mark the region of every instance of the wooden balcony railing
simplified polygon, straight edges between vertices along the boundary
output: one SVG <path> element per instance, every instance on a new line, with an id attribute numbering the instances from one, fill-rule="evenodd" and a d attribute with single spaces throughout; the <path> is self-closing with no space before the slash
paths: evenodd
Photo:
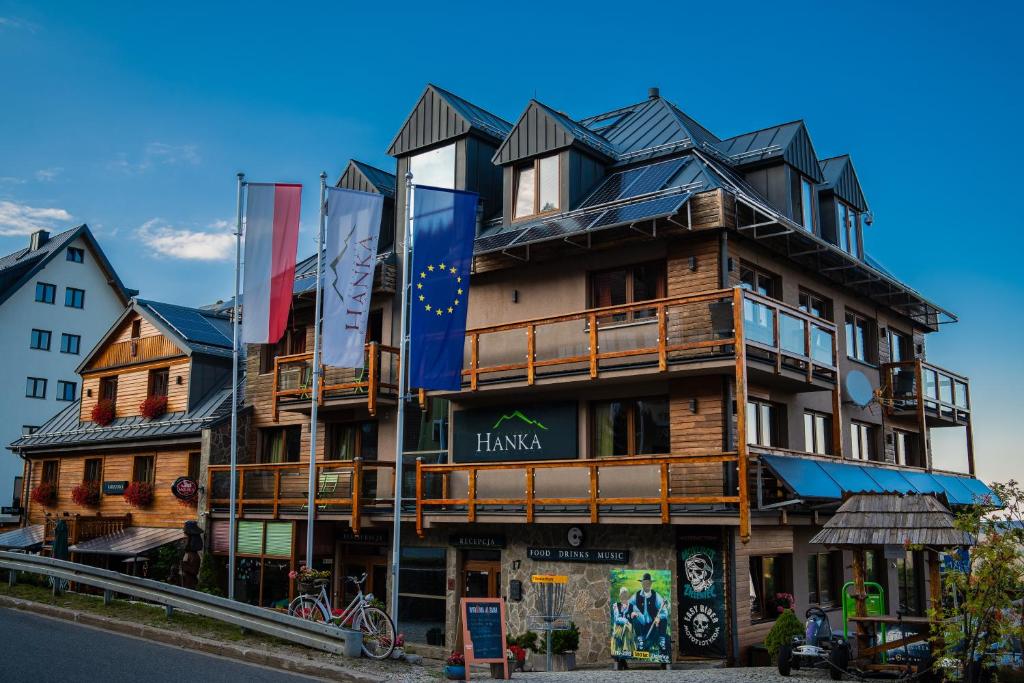
<path id="1" fill-rule="evenodd" d="M 397 391 L 397 377 L 398 349 L 375 342 L 366 344 L 366 356 L 363 369 L 359 370 L 341 368 L 323 367 L 320 380 L 319 403 L 332 398 L 365 397 L 370 414 L 375 416 L 378 400 L 381 395 L 394 395 Z M 281 400 L 312 400 L 313 353 L 309 353 L 279 356 L 274 359 L 274 377 L 273 392 L 274 420 L 277 422 Z"/>
<path id="2" fill-rule="evenodd" d="M 174 357 L 182 355 L 181 349 L 176 346 L 171 340 L 162 335 L 156 335 L 127 340 L 110 344 L 90 364 L 86 370 L 97 370 Z"/>
<path id="3" fill-rule="evenodd" d="M 569 506 L 584 510 L 592 524 L 600 523 L 609 506 L 648 506 L 658 510 L 662 524 L 670 523 L 672 505 L 700 505 L 729 504 L 738 507 L 741 537 L 749 537 L 749 504 L 744 465 L 736 451 L 710 455 L 674 455 L 545 461 L 480 463 L 428 464 L 417 458 L 416 471 L 416 528 L 419 535 L 424 535 L 424 513 L 434 508 L 462 514 L 470 524 L 477 520 L 478 508 L 490 506 L 511 507 L 524 516 L 526 523 L 531 523 L 550 506 Z M 740 462 L 741 477 L 736 495 L 673 495 L 670 484 L 671 468 L 725 463 Z M 602 495 L 602 480 L 608 489 L 616 481 L 601 478 L 610 469 L 610 476 L 623 475 L 622 468 L 632 468 L 632 479 L 619 481 L 633 495 Z M 494 475 L 486 485 L 503 494 L 515 492 L 514 495 L 480 495 L 481 475 Z M 582 495 L 550 495 L 556 488 L 559 493 L 578 489 Z M 556 483 L 554 473 L 567 474 L 567 479 Z M 537 472 L 542 472 L 542 482 L 538 485 Z"/>
<path id="4" fill-rule="evenodd" d="M 735 356 L 736 338 L 745 338 L 750 357 L 771 363 L 779 374 L 784 368 L 803 374 L 809 383 L 816 377 L 837 381 L 836 325 L 775 300 L 737 288 L 646 301 L 633 304 L 595 308 L 573 313 L 476 328 L 467 331 L 467 356 L 463 373 L 472 392 L 478 389 L 482 381 L 525 381 L 529 386 L 545 376 L 575 373 L 596 378 L 604 371 L 646 364 L 665 372 L 672 364 L 719 356 Z"/>
<path id="5" fill-rule="evenodd" d="M 131 513 L 122 516 L 111 517 L 71 515 L 65 516 L 48 515 L 45 520 L 44 535 L 44 543 L 49 544 L 53 542 L 57 522 L 62 519 L 68 523 L 68 544 L 70 545 L 119 532 L 131 525 Z"/>
<path id="6" fill-rule="evenodd" d="M 325 514 L 349 514 L 353 532 L 358 533 L 361 527 L 362 515 L 369 510 L 391 508 L 394 488 L 394 462 L 364 461 L 361 457 L 350 461 L 325 461 L 316 465 L 316 478 L 317 486 L 314 515 Z M 288 514 L 304 516 L 308 513 L 309 473 L 309 462 L 238 465 L 237 510 L 240 518 L 251 516 L 276 519 Z M 211 489 L 210 512 L 227 512 L 230 506 L 230 465 L 210 465 L 209 478 Z M 380 480 L 380 470 L 389 472 L 386 483 Z M 379 490 L 387 490 L 387 496 L 378 497 Z"/>
<path id="7" fill-rule="evenodd" d="M 882 364 L 882 399 L 890 414 L 905 412 L 923 412 L 926 417 L 963 425 L 970 421 L 970 397 L 969 380 L 965 377 L 922 360 L 916 359 L 907 361 Z"/>

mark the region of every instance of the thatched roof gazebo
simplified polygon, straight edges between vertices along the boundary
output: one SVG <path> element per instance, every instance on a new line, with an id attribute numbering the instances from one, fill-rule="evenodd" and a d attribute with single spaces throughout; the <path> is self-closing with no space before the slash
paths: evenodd
<path id="1" fill-rule="evenodd" d="M 953 513 L 936 496 L 925 494 L 856 494 L 845 500 L 822 530 L 811 539 L 811 543 L 837 548 L 854 549 L 876 546 L 924 546 L 932 548 L 943 548 L 973 545 L 975 540 L 970 534 L 955 528 Z"/>

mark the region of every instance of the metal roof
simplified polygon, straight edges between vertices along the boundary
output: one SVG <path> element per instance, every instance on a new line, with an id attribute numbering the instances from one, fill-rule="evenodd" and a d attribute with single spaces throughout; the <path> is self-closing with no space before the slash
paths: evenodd
<path id="1" fill-rule="evenodd" d="M 803 120 L 798 120 L 739 135 L 723 140 L 717 145 L 718 149 L 736 165 L 743 166 L 762 162 L 780 157 L 819 184 L 824 180 L 818 160 Z"/>
<path id="2" fill-rule="evenodd" d="M 381 194 L 390 197 L 394 197 L 396 190 L 396 176 L 386 171 L 368 164 L 354 159 L 350 161 L 350 165 L 356 168 L 376 191 Z"/>
<path id="3" fill-rule="evenodd" d="M 158 547 L 186 539 L 184 532 L 181 528 L 159 528 L 131 526 L 113 534 L 95 538 L 75 544 L 69 547 L 69 551 L 81 554 L 101 554 L 133 557 Z"/>
<path id="4" fill-rule="evenodd" d="M 495 152 L 492 158 L 493 163 L 503 165 L 578 144 L 608 161 L 616 159 L 616 149 L 607 140 L 573 120 L 565 114 L 554 109 L 532 98 L 515 125 Z"/>
<path id="5" fill-rule="evenodd" d="M 26 550 L 42 544 L 44 540 L 45 525 L 40 524 L 23 527 L 6 532 L 0 534 L 0 549 L 11 550 Z"/>
<path id="6" fill-rule="evenodd" d="M 484 130 L 501 139 L 508 135 L 512 128 L 511 123 L 464 99 L 457 95 L 435 85 L 431 84 L 432 88 L 440 95 L 474 127 Z"/>
<path id="7" fill-rule="evenodd" d="M 488 138 L 499 142 L 503 140 L 512 128 L 512 124 L 461 98 L 432 84 L 428 84 L 423 93 L 388 147 L 388 154 L 392 156 L 403 156 L 474 131 Z"/>
<path id="8" fill-rule="evenodd" d="M 231 350 L 232 346 L 232 322 L 228 316 L 206 310 L 147 300 L 137 299 L 137 305 L 150 311 L 180 336 L 183 341 L 190 346 L 205 351 L 210 347 Z"/>
<path id="9" fill-rule="evenodd" d="M 16 451 L 30 451 L 48 449 L 57 446 L 66 447 L 143 441 L 155 439 L 198 439 L 203 429 L 212 425 L 230 413 L 231 391 L 230 385 L 210 391 L 192 411 L 169 413 L 155 420 L 149 420 L 141 416 L 118 417 L 110 425 L 100 426 L 90 421 L 80 421 L 81 400 L 71 403 L 32 434 L 21 436 L 8 447 Z"/>
<path id="10" fill-rule="evenodd" d="M 837 196 L 851 205 L 860 212 L 868 211 L 868 205 L 849 155 L 842 155 L 822 160 L 819 163 L 825 181 L 819 185 L 819 189 L 832 191 Z"/>

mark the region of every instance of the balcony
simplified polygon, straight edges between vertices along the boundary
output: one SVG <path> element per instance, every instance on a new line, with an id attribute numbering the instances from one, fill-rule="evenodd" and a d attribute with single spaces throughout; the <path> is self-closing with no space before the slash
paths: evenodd
<path id="1" fill-rule="evenodd" d="M 323 367 L 318 398 L 319 405 L 350 405 L 354 403 L 365 404 L 370 414 L 374 416 L 380 399 L 393 400 L 397 393 L 398 349 L 373 342 L 366 344 L 366 354 L 363 370 Z M 313 353 L 307 353 L 276 357 L 274 361 L 272 398 L 274 410 L 274 421 L 278 420 L 279 410 L 309 410 L 312 397 Z"/>
<path id="2" fill-rule="evenodd" d="M 882 381 L 881 398 L 888 414 L 892 416 L 916 418 L 923 427 L 943 427 L 970 426 L 971 415 L 969 379 L 917 358 L 916 360 L 882 364 Z"/>
<path id="3" fill-rule="evenodd" d="M 77 514 L 65 516 L 47 515 L 45 520 L 44 535 L 44 542 L 47 546 L 53 543 L 55 536 L 56 523 L 62 519 L 68 524 L 68 545 L 70 545 L 119 532 L 131 526 L 131 513 L 122 516 L 112 516 L 108 517 L 96 516 L 84 516 Z"/>
<path id="4" fill-rule="evenodd" d="M 468 329 L 463 373 L 465 390 L 473 391 L 625 376 L 690 371 L 714 372 L 729 371 L 735 365 L 737 341 L 743 340 L 746 363 L 761 381 L 788 384 L 791 390 L 831 390 L 837 386 L 836 325 L 777 301 L 740 288 L 734 288 L 593 309 L 562 315 Z"/>
<path id="5" fill-rule="evenodd" d="M 315 517 L 322 519 L 347 520 L 354 532 L 358 533 L 367 514 L 391 513 L 394 485 L 394 462 L 367 462 L 357 458 L 350 461 L 324 461 L 316 464 L 316 478 Z M 308 515 L 309 462 L 238 465 L 237 514 L 241 519 L 306 519 Z M 210 511 L 214 516 L 227 516 L 230 511 L 230 465 L 210 465 L 209 472 L 211 492 Z"/>

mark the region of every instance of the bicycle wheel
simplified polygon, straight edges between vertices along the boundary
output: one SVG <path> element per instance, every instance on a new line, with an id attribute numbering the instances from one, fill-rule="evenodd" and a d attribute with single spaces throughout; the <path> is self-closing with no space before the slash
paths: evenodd
<path id="1" fill-rule="evenodd" d="M 361 612 L 352 626 L 363 634 L 362 650 L 366 656 L 374 659 L 381 660 L 389 658 L 394 650 L 395 636 L 395 627 L 390 617 L 381 609 L 374 607 L 366 607 Z"/>
<path id="2" fill-rule="evenodd" d="M 295 617 L 302 619 L 320 623 L 327 623 L 330 619 L 330 615 L 325 606 L 317 599 L 312 596 L 306 595 L 300 595 L 291 602 L 288 609 L 288 614 Z"/>

